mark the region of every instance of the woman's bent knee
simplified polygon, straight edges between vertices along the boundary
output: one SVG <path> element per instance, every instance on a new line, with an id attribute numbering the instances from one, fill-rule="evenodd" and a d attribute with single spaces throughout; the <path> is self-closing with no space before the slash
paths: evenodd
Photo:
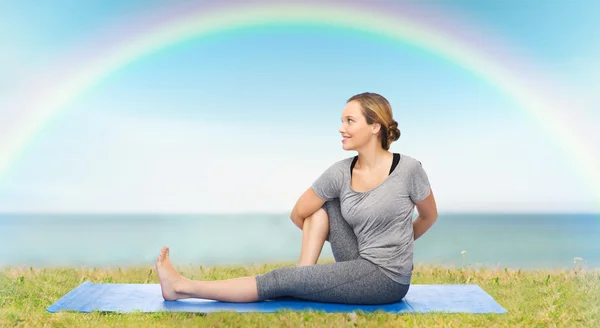
<path id="1" fill-rule="evenodd" d="M 315 212 L 311 217 L 313 220 L 313 222 L 317 222 L 316 225 L 322 226 L 326 226 L 328 227 L 329 218 L 328 217 L 328 213 L 322 208 L 321 208 Z"/>
<path id="2" fill-rule="evenodd" d="M 310 228 L 311 229 L 328 229 L 329 227 L 329 220 L 327 212 L 322 208 L 321 208 L 305 219 L 304 223 L 306 227 L 307 221 Z"/>

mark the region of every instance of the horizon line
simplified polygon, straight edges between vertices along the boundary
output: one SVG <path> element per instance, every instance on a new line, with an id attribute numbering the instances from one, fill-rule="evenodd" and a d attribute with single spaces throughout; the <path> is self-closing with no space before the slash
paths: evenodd
<path id="1" fill-rule="evenodd" d="M 6 212 L 0 211 L 0 216 L 5 215 L 175 215 L 179 216 L 188 215 L 288 215 L 292 212 L 291 211 L 254 211 L 232 212 L 64 212 L 36 211 L 30 212 L 22 211 Z M 579 214 L 600 215 L 600 212 L 584 211 L 501 211 L 494 210 L 488 211 L 481 210 L 473 211 L 455 211 L 449 210 L 447 211 L 438 211 L 438 215 L 447 214 L 520 214 L 518 215 L 527 214 Z M 417 212 L 415 209 L 415 215 Z"/>

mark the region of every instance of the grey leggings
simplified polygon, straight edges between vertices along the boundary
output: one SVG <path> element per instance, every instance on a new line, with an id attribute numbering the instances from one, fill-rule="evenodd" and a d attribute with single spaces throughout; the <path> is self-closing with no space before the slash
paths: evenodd
<path id="1" fill-rule="evenodd" d="M 264 274 L 256 276 L 259 300 L 264 300 L 287 296 L 307 300 L 323 302 L 354 304 L 385 304 L 401 301 L 408 291 L 409 286 L 395 282 L 388 277 L 374 264 L 360 257 L 356 236 L 349 225 L 342 216 L 338 198 L 324 203 L 323 209 L 327 212 L 329 219 L 329 232 L 328 239 L 336 262 L 328 264 L 319 264 L 308 266 L 278 268 Z"/>

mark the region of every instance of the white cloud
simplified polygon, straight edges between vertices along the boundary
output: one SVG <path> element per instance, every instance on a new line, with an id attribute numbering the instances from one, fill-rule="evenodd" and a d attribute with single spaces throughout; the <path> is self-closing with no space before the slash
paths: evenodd
<path id="1" fill-rule="evenodd" d="M 44 188 L 41 181 L 20 185 L 19 189 L 28 188 L 32 196 L 26 202 L 43 211 L 130 211 L 211 212 L 247 210 L 290 209 L 295 200 L 325 168 L 322 163 L 330 164 L 336 157 L 317 155 L 327 150 L 319 140 L 301 139 L 296 140 L 276 127 L 262 129 L 248 126 L 221 125 L 121 117 L 117 120 L 99 120 L 95 127 L 86 127 L 88 139 L 76 141 L 81 146 L 63 159 L 56 159 L 65 165 L 55 165 L 61 174 L 60 188 L 55 188 L 57 182 L 49 178 Z M 18 210 L 25 202 L 13 205 L 5 204 L 3 209 Z M 312 145 L 316 158 L 307 158 L 306 153 Z M 38 202 L 44 199 L 52 199 L 52 203 Z M 64 167 L 69 163 L 77 167 Z M 278 137 L 273 138 L 272 133 L 276 133 Z"/>
<path id="2" fill-rule="evenodd" d="M 288 127 L 264 125 L 260 127 L 253 125 L 212 124 L 123 117 L 105 117 L 95 114 L 88 120 L 95 123 L 76 128 L 62 130 L 37 151 L 40 172 L 34 172 L 38 166 L 28 165 L 28 171 L 16 175 L 3 194 L 18 191 L 19 200 L 0 197 L 0 211 L 101 212 L 245 212 L 250 211 L 289 212 L 298 198 L 323 171 L 335 161 L 355 153 L 343 151 L 335 133 L 296 131 L 292 134 Z M 463 124 L 458 130 L 449 125 L 428 130 L 418 125 L 403 127 L 403 137 L 390 148 L 421 160 L 430 178 L 440 211 L 549 211 L 590 210 L 596 203 L 594 196 L 586 193 L 587 183 L 576 176 L 576 164 L 529 123 L 492 127 Z M 70 152 L 58 153 L 54 145 L 58 143 Z"/>

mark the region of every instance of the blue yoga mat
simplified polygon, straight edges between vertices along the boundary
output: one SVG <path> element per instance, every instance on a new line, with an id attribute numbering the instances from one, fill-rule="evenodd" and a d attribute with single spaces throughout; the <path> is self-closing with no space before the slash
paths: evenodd
<path id="1" fill-rule="evenodd" d="M 426 312 L 469 313 L 506 313 L 505 309 L 496 302 L 493 298 L 477 285 L 472 284 L 460 285 L 421 285 L 415 284 L 411 286 L 407 295 L 401 302 L 383 305 L 351 305 L 305 301 L 292 298 L 281 298 L 261 302 L 245 303 L 232 303 L 201 299 L 187 299 L 175 301 L 165 301 L 162 297 L 160 284 L 98 284 L 85 282 L 48 307 L 46 311 L 53 312 L 64 310 L 83 312 L 101 311 L 126 313 L 133 312 L 159 312 L 163 311 L 178 312 L 197 312 L 206 313 L 222 311 L 249 312 L 274 312 L 279 310 L 302 311 L 311 310 L 329 312 L 352 312 L 357 311 L 368 312 L 381 311 L 395 313 L 422 313 Z"/>

